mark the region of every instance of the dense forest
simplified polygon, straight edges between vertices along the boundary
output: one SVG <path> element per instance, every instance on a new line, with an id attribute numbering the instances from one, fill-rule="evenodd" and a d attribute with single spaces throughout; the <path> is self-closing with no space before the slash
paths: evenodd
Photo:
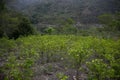
<path id="1" fill-rule="evenodd" d="M 0 80 L 119 80 L 120 78 L 120 0 L 0 0 Z"/>
<path id="2" fill-rule="evenodd" d="M 23 12 L 23 13 L 28 15 L 28 16 L 33 19 L 31 20 L 35 23 L 40 23 L 38 22 L 43 23 L 56 24 L 57 20 L 59 24 L 60 19 L 72 18 L 73 19 L 77 22 L 86 23 L 95 23 L 99 22 L 97 20 L 97 16 L 98 16 L 105 13 L 114 13 L 120 10 L 120 1 L 118 0 L 29 0 L 31 1 L 27 0 L 16 0 L 16 1 L 9 3 L 9 7 L 16 9 L 19 11 Z"/>
<path id="3" fill-rule="evenodd" d="M 118 0 L 16 0 L 12 2 L 10 2 L 8 7 L 17 10 L 19 12 L 21 12 L 30 18 L 32 23 L 36 25 L 37 29 L 38 29 L 42 32 L 43 32 L 42 28 L 43 29 L 50 26 L 55 27 L 65 26 L 62 23 L 67 19 L 71 18 L 74 22 L 75 21 L 74 25 L 78 25 L 76 26 L 80 28 L 92 27 L 90 26 L 95 26 L 99 27 L 100 22 L 99 21 L 98 16 L 105 14 L 114 14 L 120 11 L 120 1 Z"/>

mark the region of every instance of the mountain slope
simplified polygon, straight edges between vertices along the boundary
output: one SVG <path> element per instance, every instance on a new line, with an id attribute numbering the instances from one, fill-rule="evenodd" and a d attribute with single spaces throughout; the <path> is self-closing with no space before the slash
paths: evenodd
<path id="1" fill-rule="evenodd" d="M 97 19 L 98 21 L 97 17 L 102 14 L 107 13 L 114 13 L 120 11 L 120 1 L 118 0 L 16 0 L 15 2 L 11 3 L 10 4 L 11 7 L 22 12 L 27 15 L 32 19 L 33 23 L 39 23 L 50 24 L 59 23 L 59 21 L 67 18 L 71 18 L 75 20 L 76 22 L 87 23 L 94 23 L 98 22 Z"/>

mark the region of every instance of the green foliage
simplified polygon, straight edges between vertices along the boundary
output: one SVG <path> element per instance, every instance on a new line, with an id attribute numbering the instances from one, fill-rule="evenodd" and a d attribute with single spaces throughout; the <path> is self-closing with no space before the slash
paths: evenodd
<path id="1" fill-rule="evenodd" d="M 58 33 L 63 34 L 76 34 L 77 33 L 77 29 L 74 25 L 74 23 L 75 23 L 73 19 L 69 18 L 64 21 L 62 23 L 61 27 L 58 27 Z"/>
<path id="2" fill-rule="evenodd" d="M 66 65 L 77 70 L 77 72 L 84 72 L 90 73 L 87 75 L 90 80 L 101 80 L 112 79 L 116 79 L 116 80 L 120 78 L 120 73 L 119 71 L 120 67 L 119 63 L 120 64 L 120 40 L 105 39 L 93 37 L 85 37 L 69 35 L 68 36 L 62 35 L 45 35 L 43 36 L 37 35 L 35 36 L 31 36 L 19 38 L 16 40 L 9 40 L 4 38 L 0 39 L 0 51 L 1 59 L 3 60 L 4 64 L 1 66 L 0 71 L 1 71 L 6 75 L 6 79 L 23 80 L 23 79 L 28 80 L 32 79 L 32 75 L 34 74 L 34 70 L 31 68 L 33 67 L 35 62 L 39 61 L 42 64 L 62 61 L 66 64 L 63 65 Z M 63 74 L 58 75 L 58 78 L 62 80 L 66 80 L 70 78 L 69 77 L 65 75 Z M 83 66 L 81 65 L 86 65 L 86 66 L 88 70 L 85 70 Z M 78 75 L 74 76 L 77 77 L 81 77 Z M 51 70 L 51 67 L 48 68 Z M 7 55 L 4 54 L 8 53 L 7 54 Z M 77 78 L 78 80 L 80 79 L 78 78 Z"/>
<path id="3" fill-rule="evenodd" d="M 120 31 L 120 13 L 119 12 L 115 14 L 104 14 L 100 16 L 99 17 L 99 21 L 100 19 L 101 23 L 105 24 L 107 27 L 105 27 L 105 30 L 109 30 L 112 31 L 116 30 Z"/>
<path id="4" fill-rule="evenodd" d="M 63 33 L 68 34 L 73 34 L 77 33 L 77 30 L 75 26 L 74 28 L 74 26 L 69 24 L 65 24 L 63 27 Z"/>
<path id="5" fill-rule="evenodd" d="M 75 22 L 73 19 L 69 18 L 65 21 L 69 24 L 74 24 Z"/>
<path id="6" fill-rule="evenodd" d="M 0 3 L 0 14 L 5 8 L 5 0 L 1 0 Z"/>
<path id="7" fill-rule="evenodd" d="M 35 32 L 35 30 L 34 30 L 32 25 L 31 27 L 31 24 L 29 20 L 23 16 L 14 11 L 10 10 L 9 11 L 6 7 L 6 5 L 8 1 L 6 0 L 1 0 L 0 3 L 0 38 L 3 37 L 7 37 L 11 39 L 12 38 L 16 39 L 17 38 L 21 35 L 22 36 L 26 36 L 32 34 L 36 33 Z"/>
<path id="8" fill-rule="evenodd" d="M 9 53 L 10 50 L 15 47 L 15 44 L 12 39 L 11 41 L 6 38 L 1 38 L 0 41 L 0 57 L 2 58 L 3 57 Z M 5 53 L 6 53 L 6 54 L 5 55 Z M 1 57 L 1 56 L 2 56 L 2 57 Z"/>
<path id="9" fill-rule="evenodd" d="M 71 48 L 70 47 L 69 53 L 75 60 L 75 67 L 77 67 L 79 69 L 80 68 L 82 64 L 86 59 L 92 52 L 91 48 L 92 42 L 91 37 L 88 37 L 88 39 L 84 39 L 84 40 L 81 38 L 82 39 L 75 42 L 74 43 Z"/>
<path id="10" fill-rule="evenodd" d="M 22 36 L 26 36 L 30 35 L 35 34 L 35 30 L 28 19 L 23 17 L 20 21 L 20 23 L 18 25 L 18 29 L 17 30 L 13 32 L 13 36 L 16 38 L 18 38 L 21 34 Z"/>
<path id="11" fill-rule="evenodd" d="M 49 27 L 45 29 L 44 32 L 50 35 L 54 33 L 55 31 L 56 30 L 52 27 Z"/>
<path id="12" fill-rule="evenodd" d="M 13 11 L 14 12 L 10 11 L 5 11 L 5 12 L 0 14 L 0 24 L 1 22 L 0 27 L 0 32 L 1 30 L 0 35 L 0 37 L 5 37 L 6 36 L 11 39 L 12 38 L 16 39 L 17 38 L 20 36 L 27 36 L 33 34 L 37 33 L 36 32 L 35 30 L 28 19 L 21 15 L 20 15 L 17 13 Z"/>
<path id="13" fill-rule="evenodd" d="M 58 73 L 57 76 L 59 80 L 67 80 L 68 78 L 68 76 L 67 76 L 62 73 Z"/>
<path id="14" fill-rule="evenodd" d="M 112 14 L 104 14 L 100 16 L 99 17 L 100 21 L 105 24 L 110 24 L 110 23 L 113 19 L 113 18 Z"/>
<path id="15" fill-rule="evenodd" d="M 102 80 L 108 78 L 109 80 L 109 78 L 114 76 L 114 69 L 110 68 L 110 66 L 105 63 L 104 62 L 102 59 L 95 59 L 90 62 L 87 62 L 87 64 L 90 70 L 89 75 L 92 75 L 88 78 L 91 80 L 93 79 L 98 80 Z"/>

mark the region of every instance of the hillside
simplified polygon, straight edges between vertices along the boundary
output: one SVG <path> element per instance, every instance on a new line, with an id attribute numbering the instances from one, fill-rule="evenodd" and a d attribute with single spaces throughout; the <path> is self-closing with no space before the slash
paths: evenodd
<path id="1" fill-rule="evenodd" d="M 120 0 L 63 0 L 1 0 L 0 3 L 0 80 L 120 80 L 120 11 Z M 97 20 L 99 15 L 99 21 Z"/>
<path id="2" fill-rule="evenodd" d="M 38 23 L 49 24 L 55 24 L 61 22 L 59 21 L 67 18 L 71 18 L 75 20 L 76 22 L 85 23 L 98 23 L 98 21 L 97 17 L 102 14 L 107 13 L 114 13 L 120 11 L 120 1 L 118 0 L 17 0 L 9 4 L 10 7 L 15 8 L 15 9 L 20 11 L 27 15 L 32 19 L 33 23 L 38 24 Z"/>

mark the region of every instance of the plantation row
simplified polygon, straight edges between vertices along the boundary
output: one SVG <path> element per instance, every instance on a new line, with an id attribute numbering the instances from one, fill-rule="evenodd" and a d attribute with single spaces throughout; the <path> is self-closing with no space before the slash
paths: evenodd
<path id="1" fill-rule="evenodd" d="M 87 79 L 92 80 L 116 80 L 120 79 L 120 40 L 114 41 L 114 40 L 98 38 L 89 36 L 90 37 L 85 37 L 69 35 L 70 36 L 60 35 L 48 35 L 42 36 L 38 35 L 36 36 L 32 36 L 20 38 L 16 40 L 9 40 L 4 38 L 0 39 L 0 77 L 4 78 L 4 80 L 30 80 L 34 74 L 34 70 L 32 68 L 34 65 L 35 64 L 39 62 L 39 63 L 43 64 L 53 62 L 58 62 L 62 61 L 68 66 L 75 69 L 78 72 L 76 73 L 83 72 L 87 72 Z M 69 80 L 69 76 L 67 77 L 63 77 L 63 79 L 61 78 L 60 80 Z M 79 76 L 80 77 L 77 73 L 76 75 L 76 79 L 79 80 Z M 88 68 L 84 68 L 83 66 L 84 65 Z"/>

